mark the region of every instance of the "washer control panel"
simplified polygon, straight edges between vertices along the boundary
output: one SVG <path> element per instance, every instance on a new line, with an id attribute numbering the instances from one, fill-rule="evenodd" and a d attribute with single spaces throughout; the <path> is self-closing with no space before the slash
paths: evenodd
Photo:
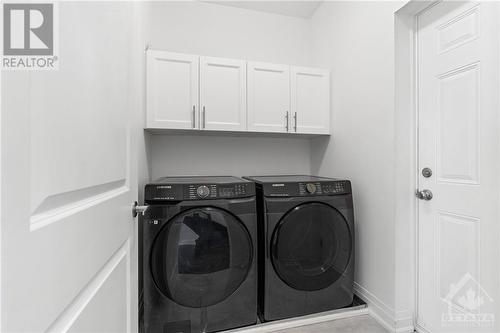
<path id="1" fill-rule="evenodd" d="M 183 199 L 200 199 L 217 198 L 217 185 L 213 184 L 190 184 L 189 183 L 187 191 L 188 197 Z"/>
<path id="2" fill-rule="evenodd" d="M 319 183 L 299 183 L 299 194 L 301 195 L 314 194 L 322 194 L 322 188 L 321 183 L 317 182 Z"/>
<path id="3" fill-rule="evenodd" d="M 242 183 L 240 184 L 192 184 L 188 185 L 188 196 L 184 198 L 191 200 L 197 199 L 207 199 L 230 198 L 235 198 L 248 196 L 252 196 L 255 192 L 253 183 Z"/>
<path id="4" fill-rule="evenodd" d="M 255 196 L 255 184 L 252 182 L 246 182 L 244 183 L 204 184 L 147 184 L 145 190 L 145 202 L 158 201 L 170 201 L 193 200 L 227 199 Z"/>

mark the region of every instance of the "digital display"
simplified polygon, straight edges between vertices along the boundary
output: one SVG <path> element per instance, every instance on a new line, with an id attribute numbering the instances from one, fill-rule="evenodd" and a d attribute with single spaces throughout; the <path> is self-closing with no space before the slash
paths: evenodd
<path id="1" fill-rule="evenodd" d="M 235 194 L 234 188 L 220 188 L 219 191 L 219 195 L 223 197 L 225 197 L 234 196 Z"/>

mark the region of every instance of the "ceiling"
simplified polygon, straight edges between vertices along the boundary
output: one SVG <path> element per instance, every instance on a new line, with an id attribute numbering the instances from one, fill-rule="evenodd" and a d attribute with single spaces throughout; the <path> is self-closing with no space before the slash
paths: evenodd
<path id="1" fill-rule="evenodd" d="M 210 1 L 208 2 L 229 6 L 265 12 L 289 16 L 304 18 L 310 18 L 316 9 L 322 1 L 261 1 Z"/>

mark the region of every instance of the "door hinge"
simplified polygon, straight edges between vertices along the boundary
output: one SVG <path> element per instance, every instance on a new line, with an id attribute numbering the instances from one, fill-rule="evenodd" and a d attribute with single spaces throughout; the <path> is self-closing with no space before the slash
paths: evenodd
<path id="1" fill-rule="evenodd" d="M 133 217 L 137 217 L 139 213 L 140 214 L 143 216 L 149 207 L 148 205 L 139 205 L 137 201 L 135 201 L 132 208 L 132 213 Z"/>

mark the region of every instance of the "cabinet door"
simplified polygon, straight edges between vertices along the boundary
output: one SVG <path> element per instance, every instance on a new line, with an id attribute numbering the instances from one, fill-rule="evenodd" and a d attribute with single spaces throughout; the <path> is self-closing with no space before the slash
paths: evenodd
<path id="1" fill-rule="evenodd" d="M 201 68 L 200 73 L 201 84 L 200 85 L 200 96 L 201 116 L 200 123 L 202 129 L 217 130 L 232 130 L 237 131 L 246 129 L 246 62 L 243 60 L 237 60 L 208 57 L 200 57 L 200 64 Z"/>
<path id="2" fill-rule="evenodd" d="M 147 58 L 147 128 L 154 128 L 189 129 L 198 128 L 199 82 L 199 56 L 149 50 Z"/>
<path id="3" fill-rule="evenodd" d="M 329 99 L 330 87 L 329 80 L 329 71 L 321 69 L 298 67 L 291 67 L 291 101 L 292 123 L 293 131 L 299 133 L 324 134 L 329 134 L 329 112 L 330 114 Z"/>
<path id="4" fill-rule="evenodd" d="M 248 94 L 248 129 L 252 131 L 273 132 L 288 132 L 289 128 L 290 104 L 290 73 L 289 66 L 254 62 L 248 62 L 247 66 Z"/>

